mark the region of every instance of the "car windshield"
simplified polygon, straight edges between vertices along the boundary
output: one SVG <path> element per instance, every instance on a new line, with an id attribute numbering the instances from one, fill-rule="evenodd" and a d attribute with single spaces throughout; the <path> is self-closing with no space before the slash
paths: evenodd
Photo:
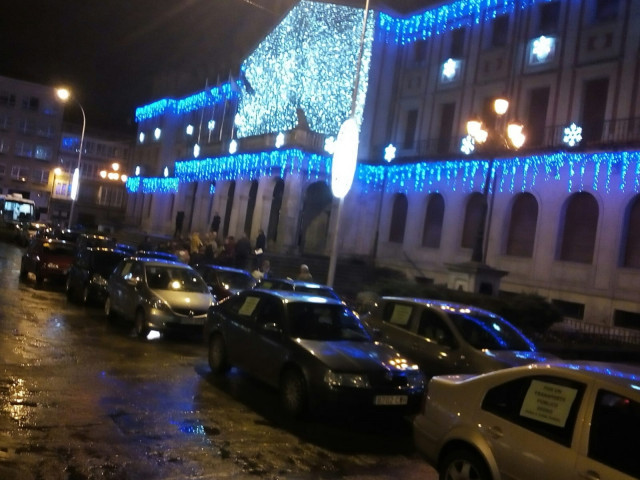
<path id="1" fill-rule="evenodd" d="M 310 340 L 331 341 L 345 340 L 356 341 L 370 341 L 371 337 L 357 317 L 350 311 L 342 305 L 334 305 L 299 302 L 292 302 L 287 305 L 290 325 L 290 332 L 292 337 Z"/>
<path id="2" fill-rule="evenodd" d="M 479 313 L 468 314 L 448 312 L 449 316 L 464 339 L 472 346 L 477 349 L 525 351 L 534 351 L 535 349 L 532 343 L 521 333 L 510 324 L 503 319 Z"/>
<path id="3" fill-rule="evenodd" d="M 44 242 L 43 247 L 44 253 L 49 253 L 47 254 L 54 255 L 73 256 L 75 251 L 75 246 L 71 244 L 62 243 L 54 242 Z"/>
<path id="4" fill-rule="evenodd" d="M 177 266 L 165 266 L 147 265 L 145 268 L 148 286 L 153 289 L 161 290 L 184 291 L 190 292 L 209 293 L 208 287 L 200 275 L 188 268 L 181 268 Z"/>
<path id="5" fill-rule="evenodd" d="M 339 299 L 339 297 L 331 288 L 325 287 L 300 286 L 298 285 L 295 289 L 297 292 L 308 293 L 318 296 L 324 297 L 328 298 Z"/>
<path id="6" fill-rule="evenodd" d="M 250 275 L 239 272 L 227 271 L 222 270 L 218 270 L 218 276 L 220 281 L 227 289 L 232 290 L 239 290 L 250 289 L 254 287 L 256 283 L 255 279 Z"/>

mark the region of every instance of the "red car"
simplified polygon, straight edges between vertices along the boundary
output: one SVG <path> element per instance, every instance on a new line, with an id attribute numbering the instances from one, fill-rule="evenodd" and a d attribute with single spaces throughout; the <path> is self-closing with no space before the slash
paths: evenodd
<path id="1" fill-rule="evenodd" d="M 59 279 L 62 285 L 64 285 L 66 278 L 75 257 L 75 244 L 62 240 L 35 237 L 31 241 L 22 257 L 20 271 L 20 280 L 26 280 L 29 272 L 36 274 L 35 275 L 37 287 L 42 287 L 45 280 L 54 280 Z"/>

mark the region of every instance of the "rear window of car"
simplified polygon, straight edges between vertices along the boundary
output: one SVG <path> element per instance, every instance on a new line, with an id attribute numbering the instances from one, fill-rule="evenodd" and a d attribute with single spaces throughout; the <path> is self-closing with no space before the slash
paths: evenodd
<path id="1" fill-rule="evenodd" d="M 329 341 L 349 340 L 358 341 L 370 341 L 371 337 L 357 317 L 350 311 L 342 305 L 335 305 L 300 302 L 292 302 L 287 305 L 290 331 L 291 337 L 310 340 Z"/>
<path id="2" fill-rule="evenodd" d="M 482 313 L 468 313 L 468 314 L 449 312 L 448 314 L 461 336 L 473 347 L 479 350 L 487 349 L 494 350 L 534 351 L 535 347 L 529 340 L 509 323 L 500 317 L 481 314 Z"/>
<path id="3" fill-rule="evenodd" d="M 585 387 L 582 383 L 558 377 L 546 376 L 531 376 L 510 381 L 492 388 L 486 394 L 482 403 L 482 409 L 533 432 L 568 447 L 571 445 L 577 413 Z"/>

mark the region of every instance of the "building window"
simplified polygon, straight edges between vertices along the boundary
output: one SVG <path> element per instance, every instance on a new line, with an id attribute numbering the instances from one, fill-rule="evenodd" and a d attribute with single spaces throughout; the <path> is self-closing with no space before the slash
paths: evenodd
<path id="1" fill-rule="evenodd" d="M 15 145 L 15 156 L 28 157 L 30 158 L 33 157 L 33 152 L 34 146 L 28 142 L 17 141 Z"/>
<path id="2" fill-rule="evenodd" d="M 502 15 L 495 18 L 492 24 L 491 45 L 493 47 L 501 47 L 506 46 L 508 41 L 509 23 L 509 15 Z"/>
<path id="3" fill-rule="evenodd" d="M 39 98 L 30 96 L 28 96 L 23 98 L 22 103 L 22 108 L 26 110 L 35 111 L 39 110 Z"/>
<path id="4" fill-rule="evenodd" d="M 399 243 L 403 243 L 404 239 L 406 225 L 406 221 L 408 209 L 408 201 L 406 195 L 402 194 L 395 194 L 394 199 L 390 228 L 389 239 L 390 242 Z"/>
<path id="5" fill-rule="evenodd" d="M 614 20 L 617 18 L 619 10 L 619 0 L 596 0 L 595 5 L 594 19 L 596 23 L 602 22 L 606 22 Z"/>
<path id="6" fill-rule="evenodd" d="M 420 63 L 426 61 L 427 48 L 427 44 L 426 40 L 416 40 L 413 45 L 413 61 L 416 63 Z"/>
<path id="7" fill-rule="evenodd" d="M 0 130 L 5 130 L 5 131 L 10 129 L 12 125 L 11 117 L 7 115 L 0 115 Z"/>
<path id="8" fill-rule="evenodd" d="M 462 237 L 461 242 L 461 247 L 466 248 L 473 248 L 475 244 L 480 226 L 484 218 L 485 200 L 484 195 L 476 192 L 470 195 L 468 199 L 465 213 Z"/>
<path id="9" fill-rule="evenodd" d="M 51 147 L 46 146 L 42 145 L 36 145 L 34 151 L 34 158 L 41 160 L 51 160 L 53 153 Z"/>
<path id="10" fill-rule="evenodd" d="M 440 248 L 444 215 L 444 200 L 441 194 L 437 193 L 433 193 L 428 196 L 428 200 L 422 237 L 422 246 L 429 248 Z"/>
<path id="11" fill-rule="evenodd" d="M 596 234 L 598 223 L 598 205 L 596 200 L 591 194 L 584 192 L 580 192 L 575 194 L 571 195 L 566 203 L 564 211 L 564 220 L 561 230 L 560 250 L 559 260 L 582 263 L 592 263 L 595 245 Z"/>
<path id="12" fill-rule="evenodd" d="M 252 234 L 251 233 L 252 226 L 254 213 L 257 199 L 258 185 L 258 181 L 253 180 L 251 184 L 247 206 L 244 227 L 244 231 L 248 236 Z"/>
<path id="13" fill-rule="evenodd" d="M 17 165 L 13 165 L 11 171 L 11 178 L 14 180 L 18 180 L 24 182 L 26 182 L 29 175 L 29 169 L 25 167 Z"/>
<path id="14" fill-rule="evenodd" d="M 538 212 L 538 205 L 537 201 L 533 195 L 529 193 L 523 193 L 516 196 L 513 203 L 509 225 L 508 236 L 506 242 L 506 254 L 509 255 L 529 258 L 533 256 L 534 242 L 536 231 Z"/>
<path id="15" fill-rule="evenodd" d="M 98 204 L 102 206 L 117 207 L 121 207 L 123 200 L 123 191 L 121 187 L 105 186 L 100 186 L 98 190 Z"/>
<path id="16" fill-rule="evenodd" d="M 527 118 L 527 134 L 526 145 L 529 147 L 536 147 L 545 146 L 545 135 L 546 121 L 548 110 L 550 91 L 549 87 L 536 88 L 531 90 L 529 96 L 529 106 Z"/>
<path id="17" fill-rule="evenodd" d="M 277 236 L 281 211 L 284 192 L 284 181 L 278 178 L 275 182 L 271 204 L 267 234 L 267 239 L 274 242 L 277 240 Z"/>
<path id="18" fill-rule="evenodd" d="M 6 170 L 6 165 L 4 164 L 0 164 L 0 176 L 3 176 L 5 174 Z"/>
<path id="19" fill-rule="evenodd" d="M 621 250 L 622 254 L 622 266 L 630 268 L 640 268 L 640 195 L 636 195 L 631 201 L 626 210 L 624 230 L 622 235 L 623 243 Z"/>
<path id="20" fill-rule="evenodd" d="M 417 123 L 418 113 L 418 109 L 412 109 L 407 112 L 404 138 L 403 145 L 404 149 L 409 149 L 414 148 Z"/>
<path id="21" fill-rule="evenodd" d="M 582 116 L 583 138 L 587 143 L 596 143 L 601 141 L 604 128 L 609 82 L 608 78 L 599 78 L 585 82 L 582 98 Z"/>
<path id="22" fill-rule="evenodd" d="M 31 172 L 31 182 L 37 184 L 46 184 L 48 183 L 49 175 L 50 172 L 47 170 L 37 169 L 33 169 Z"/>
<path id="23" fill-rule="evenodd" d="M 445 154 L 449 152 L 450 147 L 453 136 L 453 130 L 455 110 L 455 103 L 451 102 L 452 103 L 446 103 L 441 106 L 440 119 L 440 129 L 437 142 L 437 152 L 440 154 Z"/>
<path id="24" fill-rule="evenodd" d="M 551 303 L 559 309 L 561 313 L 564 317 L 576 319 L 581 320 L 584 318 L 584 312 L 585 308 L 584 304 L 556 299 L 552 299 Z"/>
<path id="25" fill-rule="evenodd" d="M 15 95 L 6 91 L 0 91 L 0 106 L 13 107 L 14 107 L 16 103 L 16 99 Z"/>
<path id="26" fill-rule="evenodd" d="M 0 153 L 8 153 L 10 150 L 10 142 L 9 140 L 4 138 L 0 138 Z"/>
<path id="27" fill-rule="evenodd" d="M 558 32 L 558 25 L 560 13 L 560 1 L 550 1 L 550 2 L 539 5 L 539 10 L 538 33 L 542 35 Z"/>
<path id="28" fill-rule="evenodd" d="M 456 58 L 460 58 L 464 56 L 464 47 L 466 34 L 466 30 L 464 28 L 460 28 L 453 31 L 452 33 L 450 49 L 450 53 L 449 57 Z"/>

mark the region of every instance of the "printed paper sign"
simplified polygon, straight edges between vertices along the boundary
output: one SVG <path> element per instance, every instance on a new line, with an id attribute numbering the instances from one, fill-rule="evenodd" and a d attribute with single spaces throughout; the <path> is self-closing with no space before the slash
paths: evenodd
<path id="1" fill-rule="evenodd" d="M 520 413 L 519 415 L 560 427 L 564 427 L 570 411 L 577 394 L 577 389 L 538 380 L 533 380 L 525 397 Z"/>
<path id="2" fill-rule="evenodd" d="M 251 316 L 255 310 L 256 307 L 259 301 L 258 297 L 247 296 L 244 303 L 238 311 L 239 315 L 246 316 Z"/>
<path id="3" fill-rule="evenodd" d="M 411 316 L 412 310 L 412 306 L 402 305 L 395 305 L 393 310 L 392 315 L 389 321 L 392 324 L 402 326 L 407 326 L 409 322 Z"/>

